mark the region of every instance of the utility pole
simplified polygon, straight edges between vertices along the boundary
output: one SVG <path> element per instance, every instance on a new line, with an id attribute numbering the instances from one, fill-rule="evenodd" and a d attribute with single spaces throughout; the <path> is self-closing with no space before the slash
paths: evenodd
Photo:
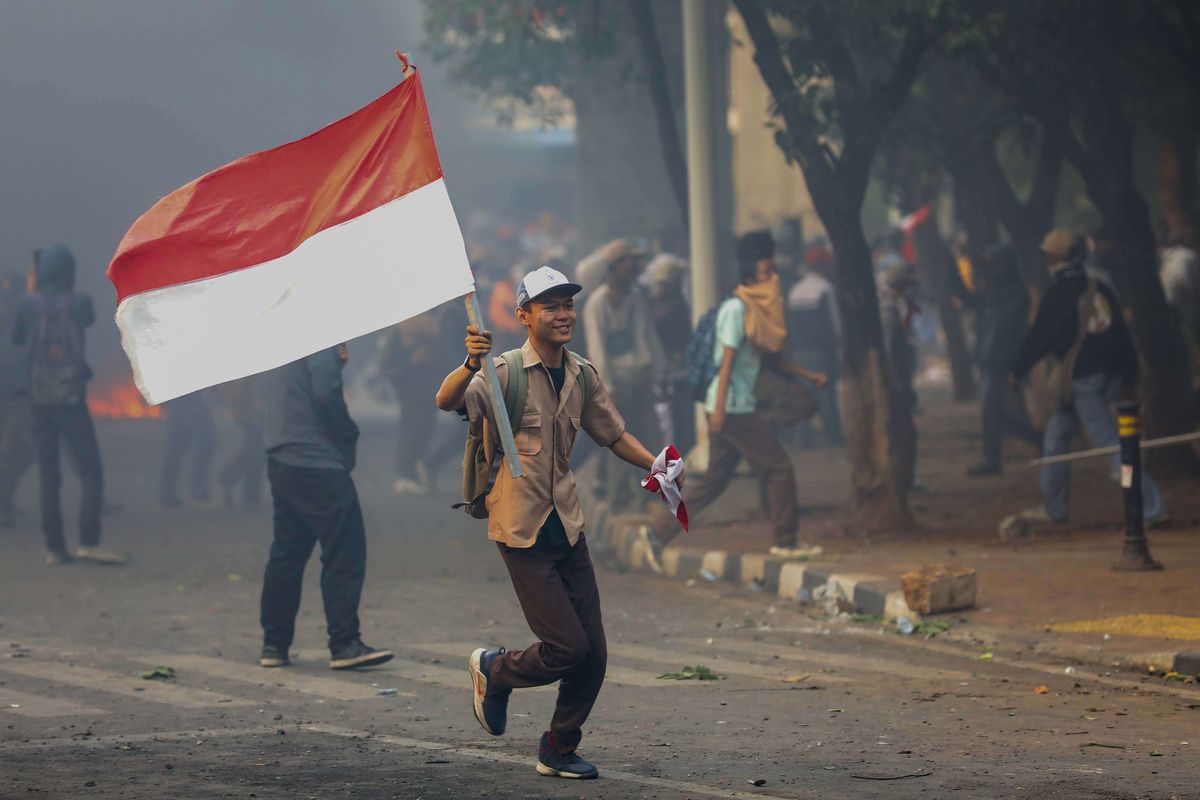
<path id="1" fill-rule="evenodd" d="M 682 0 L 687 149 L 690 264 L 693 326 L 718 300 L 719 286 L 717 273 L 718 229 L 715 196 L 716 175 L 714 134 L 712 128 L 714 118 L 713 95 L 708 77 L 710 15 L 715 4 L 707 0 Z M 697 411 L 697 446 L 687 458 L 689 469 L 699 473 L 706 472 L 708 463 L 708 433 L 705 415 Z"/>
<path id="2" fill-rule="evenodd" d="M 714 167 L 715 147 L 711 125 L 714 118 L 714 100 L 708 78 L 710 14 L 714 4 L 707 0 L 681 0 L 683 20 L 686 126 L 687 132 L 688 202 L 693 325 L 704 312 L 717 302 L 719 289 L 717 273 L 718 231 L 715 196 L 716 171 Z"/>

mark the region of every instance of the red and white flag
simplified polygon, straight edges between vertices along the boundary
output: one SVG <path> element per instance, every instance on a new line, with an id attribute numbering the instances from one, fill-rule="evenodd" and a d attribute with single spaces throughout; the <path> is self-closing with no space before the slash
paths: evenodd
<path id="1" fill-rule="evenodd" d="M 668 445 L 656 458 L 651 468 L 651 474 L 641 480 L 641 485 L 647 490 L 659 494 L 686 532 L 688 529 L 688 516 L 686 507 L 683 501 L 678 481 L 684 472 L 684 461 L 682 456 L 674 445 Z"/>
<path id="2" fill-rule="evenodd" d="M 122 240 L 107 272 L 119 295 L 116 319 L 139 389 L 150 403 L 159 403 L 208 386 L 271 369 L 333 345 L 386 327 L 474 290 L 461 233 L 443 179 L 419 74 L 415 74 L 365 107 L 301 140 L 239 159 L 192 182 L 161 199 L 136 221 Z"/>

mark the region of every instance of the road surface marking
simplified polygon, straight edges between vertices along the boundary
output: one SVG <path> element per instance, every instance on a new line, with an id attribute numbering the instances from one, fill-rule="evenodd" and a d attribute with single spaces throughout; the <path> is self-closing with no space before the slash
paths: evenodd
<path id="1" fill-rule="evenodd" d="M 768 644 L 764 642 L 736 640 L 716 640 L 711 646 L 728 652 L 743 653 L 751 652 L 759 656 L 778 656 L 781 661 L 817 665 L 832 666 L 841 669 L 884 674 L 894 677 L 905 677 L 920 681 L 951 681 L 960 682 L 972 679 L 975 675 L 969 672 L 913 665 L 894 660 L 886 660 L 857 655 L 836 654 L 818 650 Z"/>
<path id="2" fill-rule="evenodd" d="M 379 689 L 368 684 L 333 678 L 315 676 L 298 671 L 295 667 L 274 668 L 268 669 L 249 663 L 199 655 L 153 654 L 140 657 L 146 664 L 171 664 L 184 679 L 188 670 L 211 677 L 252 684 L 264 688 L 288 690 L 329 699 L 351 701 L 377 697 Z M 397 692 L 399 696 L 414 697 L 412 692 Z M 463 676 L 458 682 L 460 686 L 467 681 Z"/>
<path id="3" fill-rule="evenodd" d="M 374 734 L 325 724 L 302 726 L 302 730 L 347 738 L 364 739 L 397 747 L 439 752 L 499 763 L 505 763 L 532 767 L 534 759 L 528 755 L 519 756 L 503 752 L 389 735 Z M 618 781 L 678 791 L 687 795 L 698 795 L 736 800 L 796 800 L 796 797 L 784 798 L 753 791 L 739 791 L 675 780 L 640 775 L 601 767 L 601 780 Z M 807 793 L 798 797 L 827 797 L 824 793 Z"/>
<path id="4" fill-rule="evenodd" d="M 90 707 L 58 699 L 20 692 L 6 687 L 0 687 L 0 711 L 27 717 L 41 718 L 54 717 L 87 717 L 108 714 L 107 710 Z"/>
<path id="5" fill-rule="evenodd" d="M 729 674 L 777 682 L 785 681 L 788 676 L 796 674 L 798 670 L 786 667 L 782 660 L 778 667 L 771 667 L 749 663 L 731 663 L 710 650 L 706 654 L 701 650 L 677 650 L 672 646 L 669 650 L 640 645 L 626 644 L 610 644 L 610 651 L 620 656 L 634 659 L 675 665 L 672 669 L 678 669 L 685 664 L 705 664 L 719 674 Z M 812 683 L 854 683 L 855 679 L 845 676 L 826 674 L 819 674 L 812 677 Z"/>
<path id="6" fill-rule="evenodd" d="M 200 743 L 210 739 L 244 736 L 271 736 L 277 734 L 278 727 L 257 726 L 253 727 L 163 732 L 76 738 L 67 737 L 17 742 L 0 742 L 0 752 L 25 751 L 39 751 L 55 748 L 109 748 L 123 744 L 164 741 L 193 741 Z M 292 733 L 312 733 L 348 739 L 360 739 L 400 748 L 434 752 L 493 762 L 526 766 L 532 768 L 534 759 L 529 755 L 520 755 L 468 746 L 388 735 L 324 724 L 316 724 L 285 728 Z M 677 791 L 686 795 L 725 798 L 729 800 L 797 800 L 801 798 L 825 798 L 827 794 L 807 793 L 785 798 L 754 791 L 740 791 L 675 780 L 639 775 L 623 771 L 601 768 L 601 781 L 617 781 Z"/>
<path id="7" fill-rule="evenodd" d="M 118 734 L 88 737 L 60 737 L 35 740 L 0 742 L 0 752 L 34 750 L 70 747 L 100 747 L 109 748 L 115 745 L 162 741 L 166 742 L 183 741 L 197 742 L 220 737 L 255 736 L 275 735 L 281 729 L 276 726 L 256 726 L 243 728 L 203 729 L 132 734 Z"/>
<path id="8" fill-rule="evenodd" d="M 43 662 L 31 661 L 23 664 L 7 664 L 0 667 L 0 671 L 19 674 L 51 682 L 75 686 L 86 689 L 127 696 L 174 706 L 194 709 L 254 705 L 257 701 L 234 697 L 202 689 L 196 689 L 160 680 L 145 680 L 133 675 L 107 672 L 86 667 L 57 662 Z"/>
<path id="9" fill-rule="evenodd" d="M 660 680 L 655 673 L 620 666 L 609 663 L 606 668 L 605 680 L 612 683 L 630 686 L 660 688 L 671 685 L 695 685 L 699 681 L 672 681 Z M 466 656 L 476 648 L 469 643 L 449 642 L 447 643 L 431 643 L 407 645 L 409 647 L 427 652 L 454 657 L 461 657 L 465 667 Z M 675 663 L 671 670 L 676 670 L 683 666 L 683 663 Z M 609 644 L 609 655 L 614 654 L 614 645 Z M 679 659 L 668 660 L 664 658 L 663 663 L 673 663 Z"/>

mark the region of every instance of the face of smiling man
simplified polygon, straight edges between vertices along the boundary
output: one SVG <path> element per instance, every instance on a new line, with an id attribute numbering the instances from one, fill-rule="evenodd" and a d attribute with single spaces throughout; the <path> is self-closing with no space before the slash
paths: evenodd
<path id="1" fill-rule="evenodd" d="M 563 346 L 571 341 L 576 320 L 575 303 L 573 293 L 567 289 L 549 292 L 529 303 L 526 307 L 517 309 L 517 319 L 529 329 L 530 337 L 534 343 Z"/>

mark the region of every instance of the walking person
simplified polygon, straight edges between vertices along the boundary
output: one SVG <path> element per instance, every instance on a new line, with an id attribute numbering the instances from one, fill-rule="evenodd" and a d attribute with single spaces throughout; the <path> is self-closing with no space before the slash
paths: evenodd
<path id="1" fill-rule="evenodd" d="M 980 371 L 983 398 L 981 408 L 982 444 L 982 461 L 967 470 L 967 476 L 976 477 L 1000 474 L 1002 470 L 1002 441 L 1005 436 L 1017 437 L 1041 447 L 1042 436 L 1022 411 L 1015 411 L 1015 397 L 1008 381 L 1020 343 L 1028 326 L 1029 295 L 1021 276 L 1015 249 L 1007 243 L 999 243 L 989 248 L 975 266 L 974 277 L 975 291 L 967 289 L 955 264 L 950 268 L 950 278 L 960 299 L 978 314 L 975 355 Z"/>
<path id="2" fill-rule="evenodd" d="M 880 311 L 886 358 L 886 364 L 891 382 L 895 388 L 892 416 L 895 447 L 900 456 L 898 483 L 906 492 L 916 487 L 917 432 L 915 421 L 918 399 L 914 383 L 919 360 L 915 322 L 922 312 L 917 299 L 918 283 L 915 266 L 906 260 L 894 261 L 884 274 L 884 285 L 880 295 Z"/>
<path id="3" fill-rule="evenodd" d="M 26 278 L 17 272 L 0 278 L 0 528 L 8 528 L 14 524 L 18 514 L 14 504 L 14 496 L 21 480 L 36 461 L 32 430 L 29 390 L 29 364 L 26 349 L 12 344 L 11 337 L 17 311 L 24 297 Z"/>
<path id="4" fill-rule="evenodd" d="M 34 288 L 20 303 L 12 332 L 12 343 L 28 346 L 31 412 L 39 473 L 41 522 L 47 550 L 47 565 L 60 565 L 74 559 L 106 564 L 125 564 L 127 555 L 100 548 L 103 469 L 93 422 L 86 403 L 87 385 L 93 374 L 85 359 L 85 331 L 95 320 L 90 296 L 74 291 L 76 261 L 68 248 L 58 245 L 34 251 Z M 83 484 L 79 516 L 80 546 L 68 554 L 64 536 L 60 498 L 61 482 L 60 442 L 67 450 Z"/>
<path id="5" fill-rule="evenodd" d="M 679 257 L 669 254 L 659 254 L 647 266 L 645 276 L 651 290 L 649 305 L 655 330 L 665 352 L 679 355 L 685 353 L 693 333 L 690 306 L 683 287 L 688 264 Z M 681 453 L 689 453 L 695 443 L 695 405 L 688 387 L 688 365 L 680 358 L 668 359 L 665 366 L 666 374 L 663 381 L 664 395 L 657 407 L 667 406 L 670 425 L 659 424 L 664 431 L 664 439 L 673 442 Z"/>
<path id="6" fill-rule="evenodd" d="M 216 431 L 206 391 L 199 390 L 163 403 L 166 414 L 166 428 L 163 460 L 158 491 L 158 500 L 165 508 L 176 508 L 184 503 L 193 508 L 206 508 L 214 505 L 212 494 L 212 465 L 216 447 Z M 182 500 L 177 489 L 186 462 L 188 467 L 187 496 Z"/>
<path id="7" fill-rule="evenodd" d="M 337 670 L 379 665 L 393 658 L 391 652 L 368 647 L 361 639 L 358 611 L 365 575 L 366 546 L 364 521 L 352 476 L 359 432 L 345 404 L 342 373 L 348 354 L 345 344 L 328 348 L 264 374 L 261 379 L 264 393 L 268 474 L 274 509 L 274 537 L 265 571 L 261 600 L 261 624 L 264 636 L 260 662 L 263 667 L 281 667 L 288 664 L 296 614 L 300 604 L 303 573 L 315 544 L 321 544 L 321 586 L 331 657 L 329 668 Z"/>
<path id="8" fill-rule="evenodd" d="M 502 647 L 476 649 L 469 658 L 476 718 L 488 733 L 499 736 L 505 732 L 508 700 L 512 690 L 559 683 L 558 697 L 549 728 L 539 741 L 537 771 L 542 775 L 572 778 L 597 778 L 598 770 L 577 753 L 584 726 L 604 681 L 607 652 L 598 592 L 569 458 L 579 429 L 625 461 L 647 472 L 655 459 L 627 428 L 596 368 L 567 350 L 575 328 L 574 297 L 581 289 L 556 270 L 544 266 L 526 275 L 518 288 L 516 316 L 528 333 L 524 347 L 494 360 L 504 390 L 525 398 L 523 408 L 509 408 L 509 415 L 517 420 L 516 445 L 525 477 L 514 480 L 505 466 L 499 464 L 494 486 L 486 495 L 489 539 L 496 542 L 528 624 L 539 641 L 520 651 L 509 651 Z M 481 436 L 487 465 L 501 448 L 486 383 L 479 371 L 492 349 L 492 333 L 468 327 L 466 361 L 444 379 L 435 402 L 444 411 L 460 410 L 469 420 L 474 436 Z"/>
<path id="9" fill-rule="evenodd" d="M 227 507 L 239 507 L 245 511 L 252 511 L 258 508 L 261 500 L 261 488 L 266 469 L 266 461 L 263 451 L 264 441 L 262 396 L 259 385 L 260 378 L 255 375 L 224 384 L 219 389 L 225 400 L 239 435 L 234 451 L 221 468 L 218 477 L 221 489 L 222 500 Z"/>
<path id="10" fill-rule="evenodd" d="M 780 440 L 780 431 L 759 411 L 756 390 L 764 365 L 794 378 L 805 378 L 820 388 L 826 384 L 826 376 L 793 363 L 782 354 L 786 339 L 780 283 L 774 264 L 774 241 L 766 230 L 747 233 L 738 239 L 739 287 L 720 305 L 716 319 L 713 363 L 719 369 L 709 385 L 705 403 L 709 432 L 709 468 L 705 475 L 694 482 L 685 500 L 693 518 L 718 499 L 731 483 L 742 458 L 764 476 L 772 535 L 771 554 L 784 558 L 807 557 L 814 551 L 797 542 L 799 511 L 794 467 Z M 655 544 L 666 545 L 666 537 Z"/>
<path id="11" fill-rule="evenodd" d="M 662 387 L 668 381 L 667 360 L 656 330 L 647 299 L 637 281 L 645 255 L 623 240 L 614 240 L 603 249 L 608 271 L 604 283 L 587 300 L 582 314 L 588 357 L 600 373 L 607 376 L 614 400 L 623 410 L 630 429 L 636 434 L 647 438 L 659 429 L 655 408 L 655 397 L 663 395 Z M 606 494 L 610 508 L 629 508 L 638 490 L 634 478 L 611 464 L 605 464 L 604 473 Z"/>
<path id="12" fill-rule="evenodd" d="M 1118 427 L 1110 408 L 1111 401 L 1135 398 L 1139 379 L 1138 356 L 1115 293 L 1108 284 L 1090 275 L 1084 265 L 1085 245 L 1082 238 L 1068 230 L 1057 229 L 1046 235 L 1041 248 L 1053 279 L 1042 298 L 1033 324 L 1020 344 L 1011 373 L 1011 384 L 1018 385 L 1043 359 L 1051 359 L 1044 389 L 1050 415 L 1042 438 L 1045 457 L 1066 454 L 1078 429 L 1082 428 L 1096 449 L 1119 445 Z M 1044 505 L 1018 513 L 1026 521 L 1065 523 L 1069 517 L 1070 463 L 1055 463 L 1040 468 Z M 1154 482 L 1144 470 L 1142 474 L 1143 514 L 1147 525 L 1160 524 L 1168 518 L 1168 510 Z M 1109 457 L 1110 477 L 1119 482 L 1121 465 L 1119 452 Z"/>
<path id="13" fill-rule="evenodd" d="M 839 338 L 839 326 L 833 286 L 827 276 L 832 256 L 826 248 L 814 247 L 808 250 L 800 279 L 790 289 L 787 296 L 787 330 L 792 359 L 826 374 L 828 383 L 816 393 L 818 419 L 824 444 L 828 447 L 840 447 L 845 444 L 838 405 L 837 385 Z M 810 421 L 801 424 L 802 440 L 806 447 L 814 444 L 815 432 Z"/>

